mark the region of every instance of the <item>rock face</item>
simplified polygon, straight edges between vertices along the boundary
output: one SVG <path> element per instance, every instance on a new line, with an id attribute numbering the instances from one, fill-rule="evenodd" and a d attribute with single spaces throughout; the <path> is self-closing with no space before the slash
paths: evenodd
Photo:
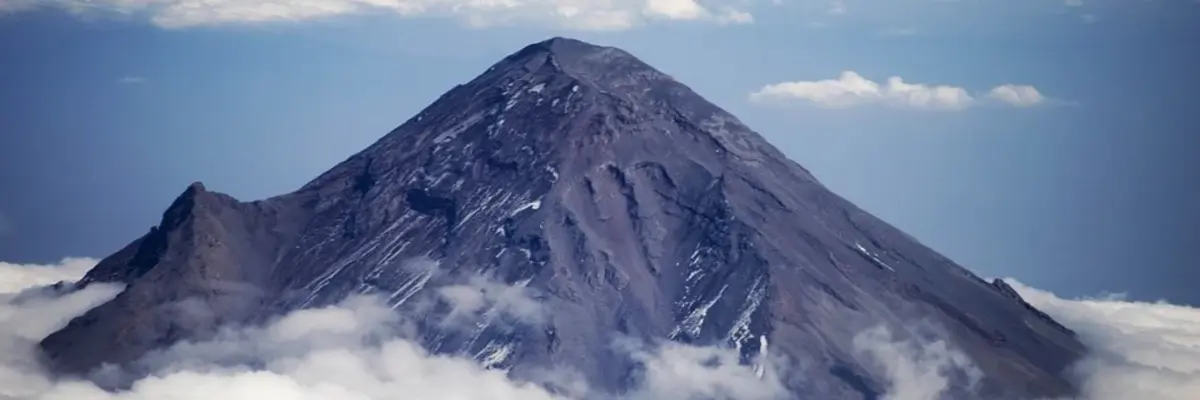
<path id="1" fill-rule="evenodd" d="M 455 87 L 397 129 L 293 193 L 261 201 L 241 202 L 193 183 L 165 213 L 159 226 L 103 261 L 82 282 L 125 282 L 128 288 L 115 299 L 85 314 L 41 342 L 50 362 L 60 371 L 80 374 L 105 362 L 128 363 L 151 350 L 185 338 L 201 337 L 223 323 L 247 323 L 293 309 L 331 304 L 353 293 L 382 293 L 396 306 L 435 284 L 430 271 L 404 267 L 404 261 L 427 255 L 455 276 L 484 272 L 508 283 L 536 289 L 547 316 L 537 329 L 495 325 L 462 335 L 426 334 L 426 345 L 436 351 L 470 354 L 517 375 L 532 367 L 558 364 L 576 366 L 594 385 L 619 392 L 627 383 L 631 362 L 609 346 L 614 334 L 733 346 L 748 360 L 765 349 L 803 361 L 805 374 L 787 384 L 798 395 L 827 399 L 873 399 L 885 385 L 854 353 L 854 334 L 881 323 L 899 331 L 918 322 L 942 327 L 938 336 L 970 355 L 985 377 L 972 397 L 1017 398 L 1071 394 L 1074 389 L 1061 372 L 1084 351 L 1071 332 L 1029 305 L 1002 283 L 992 285 L 828 190 L 810 174 L 732 116 L 683 85 L 619 49 L 559 38 L 530 45 L 496 64 L 471 82 Z"/>

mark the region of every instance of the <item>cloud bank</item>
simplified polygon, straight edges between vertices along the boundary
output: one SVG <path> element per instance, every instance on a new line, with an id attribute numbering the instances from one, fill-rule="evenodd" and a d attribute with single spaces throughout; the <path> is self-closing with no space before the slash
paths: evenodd
<path id="1" fill-rule="evenodd" d="M 1077 332 L 1082 340 L 1096 352 L 1075 367 L 1075 374 L 1081 377 L 1085 400 L 1126 400 L 1130 399 L 1161 400 L 1194 400 L 1200 392 L 1200 308 L 1165 303 L 1127 301 L 1118 296 L 1078 299 L 1064 299 L 1048 292 L 1029 287 L 1009 277 L 1007 282 L 1031 304 Z"/>
<path id="2" fill-rule="evenodd" d="M 629 29 L 657 21 L 691 21 L 718 24 L 741 24 L 753 22 L 753 16 L 740 8 L 747 2 L 731 0 L 707 1 L 683 0 L 371 0 L 24 0 L 15 0 L 10 3 L 0 1 L 0 12 L 13 12 L 45 7 L 59 8 L 78 14 L 109 14 L 146 17 L 155 25 L 166 28 L 179 28 L 288 21 L 302 21 L 346 15 L 377 14 L 391 14 L 403 17 L 443 17 L 457 19 L 475 27 L 537 23 L 565 29 L 600 31 Z"/>
<path id="3" fill-rule="evenodd" d="M 1073 399 L 1026 399 L 1031 400 L 1195 400 L 1200 392 L 1200 308 L 1172 304 L 1129 301 L 1120 296 L 1077 299 L 1063 299 L 1051 293 L 1030 287 L 1008 277 L 1007 282 L 1029 303 L 1077 332 L 1078 336 L 1093 352 L 1074 366 L 1069 374 L 1081 389 L 1081 396 Z M 971 360 L 958 350 L 942 341 L 927 342 L 894 338 L 888 328 L 879 326 L 860 333 L 853 340 L 855 350 L 882 367 L 881 374 L 888 385 L 884 400 L 917 400 L 940 399 L 949 394 L 953 378 L 966 379 L 968 388 L 982 376 Z"/>
<path id="4" fill-rule="evenodd" d="M 53 284 L 62 281 L 74 281 L 79 279 L 99 261 L 91 258 L 65 258 L 58 263 L 50 265 L 16 264 L 0 262 L 0 295 L 17 293 L 25 289 Z"/>
<path id="5" fill-rule="evenodd" d="M 972 95 L 967 89 L 956 86 L 905 82 L 903 78 L 894 75 L 882 83 L 870 80 L 853 71 L 844 71 L 838 78 L 812 81 L 796 81 L 768 84 L 748 96 L 751 101 L 760 104 L 780 104 L 805 103 L 828 108 L 842 108 L 867 105 L 883 105 L 897 108 L 919 110 L 960 111 L 988 100 L 994 103 L 1017 107 L 1029 107 L 1045 104 L 1047 100 L 1035 87 L 1027 85 L 1004 84 L 994 87 L 982 95 Z"/>
<path id="6" fill-rule="evenodd" d="M 61 296 L 56 295 L 50 291 L 41 291 L 37 289 L 64 280 L 76 280 L 95 264 L 95 260 L 79 258 L 68 258 L 56 265 L 27 265 L 0 263 L 0 400 L 21 400 L 37 398 L 38 394 L 54 387 L 53 380 L 46 375 L 37 361 L 36 343 L 50 333 L 62 327 L 72 318 L 110 299 L 120 291 L 120 287 L 114 286 L 96 285 L 85 290 Z"/>
<path id="7" fill-rule="evenodd" d="M 79 278 L 96 260 L 69 259 L 60 266 L 4 265 L 5 286 L 0 295 L 0 399 L 7 400 L 212 400 L 256 400 L 266 398 L 281 400 L 398 400 L 402 399 L 559 400 L 613 396 L 591 390 L 566 367 L 542 373 L 537 383 L 513 380 L 504 370 L 488 369 L 469 357 L 429 353 L 415 341 L 405 319 L 389 307 L 385 299 L 369 296 L 352 297 L 334 306 L 292 312 L 260 327 L 225 328 L 212 339 L 201 342 L 184 342 L 147 355 L 133 365 L 134 370 L 153 372 L 143 379 L 116 368 L 103 369 L 88 380 L 54 380 L 37 364 L 36 341 L 65 325 L 73 317 L 118 295 L 120 287 L 97 285 L 63 296 L 39 288 L 64 277 Z M 738 364 L 738 355 L 729 350 L 672 343 L 658 344 L 624 341 L 623 350 L 645 366 L 642 386 L 618 398 L 631 400 L 676 399 L 782 400 L 783 387 L 771 372 L 762 378 L 753 367 Z M 503 286 L 479 276 L 437 292 L 437 296 L 464 316 L 491 308 L 517 318 L 539 318 L 531 299 L 523 298 L 523 288 Z M 100 389 L 94 382 L 127 388 L 113 391 Z"/>
<path id="8" fill-rule="evenodd" d="M 409 337 L 408 321 L 390 309 L 384 299 L 367 296 L 352 297 L 334 306 L 293 312 L 260 327 L 227 328 L 207 342 L 184 342 L 146 356 L 134 366 L 154 373 L 135 379 L 116 369 L 103 370 L 89 380 L 57 380 L 43 371 L 37 361 L 36 342 L 77 315 L 119 294 L 120 286 L 96 285 L 71 293 L 44 289 L 47 284 L 79 278 L 96 260 L 69 257 L 57 265 L 0 265 L 0 400 L 47 400 L 252 399 L 311 400 L 335 398 L 353 400 L 432 399 L 557 400 L 616 397 L 593 391 L 567 367 L 542 372 L 532 381 L 516 381 L 502 370 L 488 369 L 469 357 L 429 353 Z M 1200 390 L 1200 309 L 1163 303 L 1130 302 L 1118 297 L 1070 300 L 1009 280 L 1010 284 L 1029 302 L 1078 332 L 1095 353 L 1075 366 L 1073 373 L 1084 392 L 1080 400 L 1192 400 Z M 655 344 L 625 341 L 618 345 L 644 366 L 640 387 L 619 397 L 626 400 L 675 399 L 768 400 L 787 398 L 780 376 L 787 374 L 775 364 L 759 360 L 764 369 L 738 364 L 738 355 L 725 349 L 671 343 Z M 951 383 L 970 388 L 983 376 L 968 357 L 946 342 L 896 337 L 888 327 L 880 326 L 860 332 L 853 340 L 853 351 L 874 368 L 869 372 L 882 381 L 885 400 L 926 400 L 952 396 Z M 536 301 L 525 297 L 526 290 L 477 277 L 434 294 L 464 316 L 489 310 L 536 322 Z M 93 382 L 127 384 L 123 390 L 104 391 Z"/>

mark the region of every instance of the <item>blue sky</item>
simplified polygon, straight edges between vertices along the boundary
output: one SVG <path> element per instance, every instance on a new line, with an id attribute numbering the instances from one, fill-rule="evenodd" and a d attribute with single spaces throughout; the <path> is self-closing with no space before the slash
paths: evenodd
<path id="1" fill-rule="evenodd" d="M 206 0 L 0 0 L 0 261 L 46 263 L 68 256 L 105 256 L 150 228 L 171 200 L 193 180 L 248 201 L 292 190 L 398 125 L 455 84 L 465 82 L 520 46 L 559 34 L 623 48 L 682 81 L 741 118 L 841 194 L 983 276 L 1010 276 L 1066 296 L 1125 291 L 1133 298 L 1200 304 L 1200 272 L 1189 252 L 1200 231 L 1200 163 L 1191 159 L 1200 147 L 1195 98 L 1200 91 L 1200 64 L 1193 40 L 1200 35 L 1200 2 L 1185 0 L 1004 0 L 782 0 L 778 1 L 320 0 L 292 1 Z"/>

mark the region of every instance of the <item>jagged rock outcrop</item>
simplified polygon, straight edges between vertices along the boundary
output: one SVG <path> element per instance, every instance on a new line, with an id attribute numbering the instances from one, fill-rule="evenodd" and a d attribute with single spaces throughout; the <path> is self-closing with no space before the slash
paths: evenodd
<path id="1" fill-rule="evenodd" d="M 990 284 L 832 192 L 737 119 L 678 82 L 620 50 L 557 37 L 527 47 L 497 63 L 471 82 L 455 87 L 403 125 L 293 193 L 247 204 L 193 185 L 168 209 L 158 227 L 106 259 L 86 276 L 84 283 L 114 281 L 129 285 L 120 296 L 76 319 L 41 343 L 58 370 L 80 373 L 106 362 L 129 362 L 150 350 L 182 338 L 202 337 L 224 322 L 250 323 L 292 309 L 330 304 L 352 293 L 381 293 L 397 306 L 434 284 L 430 272 L 401 266 L 405 260 L 427 255 L 456 275 L 484 271 L 509 283 L 537 289 L 547 317 L 537 329 L 496 323 L 466 334 L 427 334 L 425 344 L 436 351 L 471 354 L 519 375 L 533 367 L 559 364 L 577 367 L 596 386 L 619 392 L 626 385 L 632 361 L 615 352 L 608 343 L 614 333 L 736 347 L 748 361 L 765 349 L 804 361 L 805 373 L 787 384 L 796 394 L 825 399 L 875 398 L 883 386 L 854 353 L 852 336 L 880 323 L 899 328 L 925 320 L 943 328 L 940 336 L 974 359 L 985 376 L 975 396 L 1009 398 L 1064 395 L 1074 390 L 1061 372 L 1084 351 L 1071 332 L 1018 298 L 1005 284 Z"/>

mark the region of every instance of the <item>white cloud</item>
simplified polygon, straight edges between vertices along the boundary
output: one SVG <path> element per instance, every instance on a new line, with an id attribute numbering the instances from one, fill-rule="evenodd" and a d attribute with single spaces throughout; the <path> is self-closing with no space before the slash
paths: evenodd
<path id="1" fill-rule="evenodd" d="M 1029 303 L 1075 331 L 1091 352 L 1070 369 L 1069 376 L 1081 389 L 1081 396 L 1068 400 L 1195 400 L 1200 390 L 1200 308 L 1172 304 L 1128 301 L 1120 296 L 1078 299 L 1063 299 L 1051 293 L 1026 286 L 1011 278 L 1006 280 Z M 858 334 L 853 341 L 854 349 L 883 367 L 881 375 L 889 385 L 885 400 L 912 400 L 937 399 L 946 394 L 952 376 L 966 377 L 968 384 L 982 377 L 979 370 L 967 356 L 942 341 L 921 342 L 906 338 L 895 338 L 886 327 L 877 327 Z"/>
<path id="2" fill-rule="evenodd" d="M 805 81 L 785 82 L 767 85 L 750 95 L 750 100 L 761 103 L 803 101 L 827 107 L 845 107 L 869 104 L 883 104 L 905 108 L 955 110 L 966 108 L 975 100 L 964 88 L 943 85 L 935 86 L 906 83 L 899 77 L 891 77 L 883 85 L 867 79 L 852 71 L 844 71 L 839 78 L 814 81 Z"/>
<path id="3" fill-rule="evenodd" d="M 31 292 L 27 290 L 63 281 L 73 281 L 78 279 L 94 264 L 95 260 L 80 258 L 67 258 L 57 265 L 37 265 L 0 263 L 0 399 L 24 400 L 53 386 L 52 380 L 44 374 L 36 360 L 35 344 L 42 338 L 65 325 L 73 317 L 115 296 L 121 289 L 114 286 L 96 285 L 84 290 L 57 297 L 49 293 Z"/>
<path id="4" fill-rule="evenodd" d="M 1084 4 L 1082 0 L 1064 0 L 1064 4 L 1069 7 L 1080 7 Z"/>
<path id="5" fill-rule="evenodd" d="M 309 20 L 350 14 L 389 13 L 405 17 L 431 16 L 455 18 L 477 27 L 534 23 L 575 30 L 621 30 L 633 28 L 655 20 L 698 21 L 720 24 L 751 23 L 754 17 L 740 7 L 747 3 L 739 0 L 723 0 L 700 3 L 695 0 L 48 0 L 41 5 L 55 6 L 78 13 L 110 13 L 145 16 L 158 26 L 169 28 Z M 31 6 L 11 7 L 14 12 Z"/>
<path id="6" fill-rule="evenodd" d="M 1140 399 L 1169 400 L 1194 400 L 1200 391 L 1200 308 L 1162 303 L 1127 301 L 1118 296 L 1084 299 L 1063 299 L 1051 293 L 1026 286 L 1010 278 L 1006 280 L 1031 304 L 1077 332 L 1079 336 L 1096 353 L 1075 367 L 1077 374 L 1085 378 L 1082 389 L 1087 400 L 1117 400 Z"/>
<path id="7" fill-rule="evenodd" d="M 955 111 L 962 110 L 978 103 L 978 99 L 964 88 L 950 85 L 936 85 L 905 82 L 901 77 L 895 76 L 889 78 L 882 84 L 866 78 L 853 71 L 845 71 L 836 79 L 827 79 L 815 81 L 798 81 L 769 84 L 750 94 L 749 98 L 753 102 L 762 104 L 804 102 L 823 107 L 838 108 L 875 104 L 908 109 Z M 1042 103 L 1045 99 L 1033 86 L 1005 84 L 992 88 L 984 97 L 1012 105 L 1029 106 Z"/>
<path id="8" fill-rule="evenodd" d="M 476 319 L 475 318 L 491 316 L 507 316 L 523 322 L 539 324 L 543 321 L 545 309 L 532 296 L 530 290 L 521 285 L 512 286 L 480 276 L 472 276 L 466 283 L 446 286 L 437 289 L 438 295 L 452 307 L 447 321 L 459 321 L 464 318 Z"/>
<path id="9" fill-rule="evenodd" d="M 0 262 L 0 294 L 15 293 L 23 289 L 53 284 L 62 281 L 72 282 L 79 279 L 92 267 L 99 261 L 89 258 L 65 258 L 56 264 L 47 265 L 33 264 L 16 264 Z"/>
<path id="10" fill-rule="evenodd" d="M 64 296 L 25 290 L 63 278 L 78 279 L 95 261 L 71 259 L 60 267 L 6 265 L 0 276 L 10 278 L 0 295 L 0 400 L 146 400 L 170 398 L 180 400 L 247 400 L 268 398 L 276 400 L 398 400 L 402 399 L 549 400 L 614 396 L 591 391 L 567 365 L 542 372 L 533 383 L 511 379 L 504 371 L 486 369 L 468 357 L 430 354 L 410 339 L 415 331 L 403 329 L 407 321 L 377 297 L 353 297 L 335 306 L 296 311 L 260 327 L 226 328 L 209 341 L 183 342 L 145 356 L 135 366 L 155 371 L 150 376 L 133 380 L 126 390 L 104 391 L 90 381 L 52 378 L 37 365 L 36 341 L 63 325 L 72 317 L 115 296 L 120 288 L 98 285 Z M 622 341 L 631 357 L 645 365 L 644 385 L 621 398 L 644 400 L 660 398 L 697 399 L 718 395 L 730 400 L 773 400 L 783 396 L 782 386 L 771 373 L 761 380 L 752 367 L 737 364 L 737 355 L 730 350 L 689 346 L 675 343 L 652 346 L 645 343 Z M 495 287 L 499 284 L 480 277 L 449 291 L 455 304 L 476 311 L 491 305 L 522 315 L 534 315 L 535 299 L 519 299 L 525 291 Z M 128 382 L 122 370 L 110 368 L 93 377 L 105 382 Z M 543 383 L 570 390 L 552 393 Z"/>
<path id="11" fill-rule="evenodd" d="M 982 377 L 982 373 L 966 355 L 951 346 L 944 341 L 922 342 L 912 338 L 906 339 L 895 338 L 888 327 L 881 325 L 862 332 L 855 336 L 853 340 L 854 350 L 882 367 L 882 375 L 886 380 L 888 385 L 885 400 L 917 400 L 940 399 L 950 387 L 954 375 L 959 374 L 966 376 L 965 386 L 971 389 Z"/>
<path id="12" fill-rule="evenodd" d="M 353 400 L 433 399 L 560 400 L 605 396 L 589 389 L 568 366 L 542 371 L 529 382 L 513 380 L 502 371 L 485 369 L 469 358 L 430 354 L 412 340 L 404 319 L 375 297 L 353 297 L 335 306 L 293 312 L 262 327 L 227 328 L 210 341 L 181 343 L 143 358 L 138 365 L 157 372 L 135 381 L 124 391 L 103 391 L 89 381 L 52 378 L 37 364 L 36 342 L 82 312 L 115 296 L 121 288 L 99 284 L 67 295 L 27 290 L 63 280 L 78 279 L 96 260 L 68 258 L 57 266 L 0 264 L 0 400 L 58 400 L 243 399 L 312 400 L 333 398 Z M 1026 300 L 1073 329 L 1094 352 L 1074 368 L 1086 400 L 1192 400 L 1200 390 L 1200 309 L 1163 303 L 1130 302 L 1118 297 L 1069 300 L 1008 280 Z M 737 364 L 737 355 L 729 350 L 672 343 L 651 345 L 626 338 L 616 344 L 646 368 L 639 388 L 621 397 L 629 400 L 719 398 L 730 400 L 772 400 L 787 397 L 779 378 L 787 373 L 769 360 L 755 361 L 764 371 Z M 919 341 L 881 326 L 861 332 L 853 340 L 853 349 L 886 387 L 885 400 L 933 399 L 946 394 L 951 382 L 963 378 L 968 388 L 982 376 L 968 357 L 943 341 Z M 508 302 L 518 315 L 534 314 L 535 299 L 519 299 L 527 291 L 498 288 L 495 282 L 475 278 L 449 292 L 458 306 L 474 311 Z M 96 378 L 122 378 L 120 370 L 110 370 Z M 550 384 L 565 391 L 550 391 L 543 384 Z"/>
<path id="13" fill-rule="evenodd" d="M 1041 104 L 1046 101 L 1045 97 L 1033 86 L 1025 85 L 1004 84 L 993 88 L 988 93 L 988 97 L 1018 107 L 1027 107 Z"/>
<path id="14" fill-rule="evenodd" d="M 672 342 L 663 343 L 653 348 L 647 348 L 634 342 L 625 349 L 646 368 L 645 380 L 642 386 L 630 396 L 631 400 L 682 399 L 690 400 L 711 399 L 746 400 L 780 400 L 790 397 L 778 377 L 778 366 L 769 360 L 758 360 L 766 369 L 761 377 L 756 371 L 739 364 L 738 353 L 729 350 L 712 347 L 698 347 Z"/>

